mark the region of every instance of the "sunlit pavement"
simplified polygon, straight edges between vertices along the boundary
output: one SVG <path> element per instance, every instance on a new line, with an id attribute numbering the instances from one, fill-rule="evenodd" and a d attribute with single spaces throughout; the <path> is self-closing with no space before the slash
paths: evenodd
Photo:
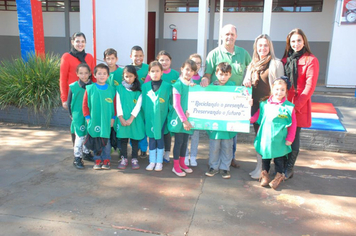
<path id="1" fill-rule="evenodd" d="M 351 154 L 301 150 L 293 178 L 281 184 L 277 190 L 260 187 L 258 181 L 251 179 L 248 173 L 255 168 L 255 153 L 252 144 L 238 144 L 237 159 L 241 167 L 237 169 L 231 169 L 231 179 L 223 179 L 219 173 L 213 177 L 206 177 L 208 158 L 208 140 L 204 138 L 200 140 L 198 160 L 198 166 L 193 168 L 194 172 L 183 178 L 176 177 L 172 171 L 172 163 L 164 165 L 162 172 L 149 172 L 145 169 L 149 159 L 140 159 L 140 170 L 132 170 L 130 165 L 124 170 L 117 170 L 118 156 L 115 152 L 112 157 L 111 170 L 92 170 L 93 163 L 85 162 L 86 169 L 76 170 L 73 165 L 72 148 L 69 131 L 61 129 L 45 129 L 4 123 L 0 123 L 1 163 L 0 180 L 0 235 L 190 235 L 194 236 L 247 235 L 354 235 L 356 231 L 356 154 Z"/>

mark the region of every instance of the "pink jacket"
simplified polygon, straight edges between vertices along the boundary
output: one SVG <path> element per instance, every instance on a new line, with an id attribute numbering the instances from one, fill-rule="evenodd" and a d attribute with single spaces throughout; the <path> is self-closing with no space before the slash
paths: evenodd
<path id="1" fill-rule="evenodd" d="M 297 127 L 311 127 L 311 97 L 316 87 L 319 73 L 319 64 L 318 60 L 315 56 L 311 54 L 305 53 L 298 61 L 298 74 L 297 91 L 296 93 L 293 85 L 288 92 L 288 100 L 295 105 L 295 109 L 297 121 Z M 281 59 L 284 65 L 286 62 L 286 58 Z"/>

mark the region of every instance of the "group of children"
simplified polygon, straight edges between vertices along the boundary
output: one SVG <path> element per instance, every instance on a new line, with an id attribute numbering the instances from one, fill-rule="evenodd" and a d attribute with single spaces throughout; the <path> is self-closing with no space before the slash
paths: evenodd
<path id="1" fill-rule="evenodd" d="M 139 169 L 138 153 L 140 148 L 142 157 L 146 154 L 147 146 L 149 150 L 149 163 L 145 170 L 152 171 L 162 171 L 164 161 L 170 162 L 171 134 L 174 135 L 173 162 L 173 171 L 176 175 L 181 177 L 194 171 L 188 166 L 197 166 L 196 156 L 199 139 L 199 131 L 194 130 L 188 119 L 188 98 L 189 86 L 194 86 L 200 83 L 201 78 L 198 73 L 201 67 L 202 58 L 197 54 L 193 54 L 182 64 L 180 73 L 170 68 L 172 58 L 167 51 L 158 52 L 157 59 L 148 65 L 143 62 L 144 55 L 141 47 L 135 46 L 131 51 L 132 64 L 121 68 L 116 65 L 118 59 L 115 49 L 107 49 L 104 53 L 104 59 L 107 65 L 99 63 L 95 68 L 93 74 L 98 82 L 92 84 L 90 78 L 91 73 L 90 68 L 85 64 L 80 64 L 77 68 L 78 81 L 71 84 L 68 99 L 69 109 L 72 119 L 71 129 L 76 135 L 74 150 L 74 166 L 79 169 L 84 168 L 83 159 L 92 150 L 94 154 L 94 164 L 93 169 L 110 169 L 112 143 L 119 143 L 114 144 L 114 148 L 119 148 L 121 157 L 118 168 L 123 170 L 129 165 L 127 147 L 130 141 L 132 146 L 131 163 L 132 169 Z M 271 96 L 266 100 L 261 102 L 261 108 L 251 119 L 251 123 L 258 122 L 261 126 L 256 138 L 255 145 L 257 151 L 268 158 L 263 160 L 263 167 L 262 178 L 263 186 L 269 185 L 273 188 L 277 187 L 281 180 L 278 176 L 284 172 L 280 167 L 285 160 L 285 156 L 290 150 L 290 145 L 293 141 L 295 130 L 295 116 L 292 104 L 285 100 L 289 82 L 287 78 L 278 78 L 273 84 Z M 210 177 L 220 172 L 223 178 L 230 178 L 230 169 L 234 132 L 208 131 L 209 139 L 209 169 L 205 174 Z M 236 86 L 230 80 L 232 67 L 227 63 L 220 63 L 215 72 L 218 80 L 213 82 L 213 86 Z M 270 159 L 274 158 L 277 174 L 275 180 L 269 182 L 268 175 Z M 189 136 L 191 139 L 190 156 L 188 145 Z M 274 132 L 270 131 L 270 127 L 274 127 Z"/>

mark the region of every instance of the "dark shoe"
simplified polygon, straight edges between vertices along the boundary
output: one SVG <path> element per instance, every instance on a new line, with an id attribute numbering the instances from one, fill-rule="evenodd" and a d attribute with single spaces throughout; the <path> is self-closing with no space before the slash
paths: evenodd
<path id="1" fill-rule="evenodd" d="M 123 170 L 126 169 L 127 165 L 128 165 L 128 161 L 126 157 L 125 159 L 122 155 L 121 158 L 121 159 L 119 163 L 118 168 L 119 169 Z"/>
<path id="2" fill-rule="evenodd" d="M 287 159 L 284 173 L 285 177 L 286 180 L 292 178 L 294 173 L 294 166 L 299 153 L 298 151 L 292 151 L 292 152 L 288 154 L 288 159 Z"/>
<path id="3" fill-rule="evenodd" d="M 73 163 L 74 166 L 78 169 L 84 169 L 84 163 L 82 159 L 83 158 L 77 157 L 75 157 Z"/>
<path id="4" fill-rule="evenodd" d="M 94 162 L 93 155 L 90 153 L 85 154 L 87 153 L 83 153 L 83 159 L 87 161 Z"/>
<path id="5" fill-rule="evenodd" d="M 147 152 L 145 152 L 141 150 L 140 157 L 142 159 L 146 159 L 147 157 Z"/>
<path id="6" fill-rule="evenodd" d="M 101 169 L 108 170 L 110 169 L 110 160 L 107 159 L 103 161 L 103 166 L 102 164 Z"/>
<path id="7" fill-rule="evenodd" d="M 231 162 L 231 166 L 235 168 L 240 168 L 240 165 L 236 162 L 237 161 L 233 158 Z"/>
<path id="8" fill-rule="evenodd" d="M 136 158 L 132 158 L 131 163 L 132 169 L 135 170 L 140 168 L 139 163 L 138 165 L 138 160 Z"/>
<path id="9" fill-rule="evenodd" d="M 227 179 L 229 179 L 231 177 L 230 172 L 226 170 L 222 170 L 222 178 Z"/>
<path id="10" fill-rule="evenodd" d="M 269 185 L 270 180 L 269 175 L 266 170 L 264 170 L 261 172 L 261 176 L 259 180 L 261 183 L 260 185 L 263 187 L 265 187 Z"/>
<path id="11" fill-rule="evenodd" d="M 218 173 L 219 173 L 219 171 L 212 168 L 210 168 L 208 172 L 205 173 L 206 176 L 212 177 Z"/>
<path id="12" fill-rule="evenodd" d="M 278 172 L 277 173 L 275 177 L 269 184 L 270 187 L 274 189 L 276 189 L 283 180 L 284 182 L 285 177 L 283 172 L 283 174 Z"/>
<path id="13" fill-rule="evenodd" d="M 102 165 L 101 160 L 96 160 L 93 167 L 94 170 L 101 170 Z"/>

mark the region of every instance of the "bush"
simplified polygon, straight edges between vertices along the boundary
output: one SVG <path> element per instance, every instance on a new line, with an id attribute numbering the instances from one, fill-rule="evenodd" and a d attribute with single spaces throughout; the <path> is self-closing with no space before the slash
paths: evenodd
<path id="1" fill-rule="evenodd" d="M 41 113 L 45 118 L 48 125 L 49 121 L 50 121 L 53 109 L 58 107 L 61 103 L 60 102 L 59 75 L 60 63 L 59 55 L 50 54 L 46 54 L 44 58 L 39 57 L 34 54 L 29 54 L 26 62 L 22 58 L 9 61 L 8 60 L 0 62 L 0 106 L 2 110 L 8 106 L 14 106 L 19 108 L 23 108 L 25 107 L 36 114 Z"/>

